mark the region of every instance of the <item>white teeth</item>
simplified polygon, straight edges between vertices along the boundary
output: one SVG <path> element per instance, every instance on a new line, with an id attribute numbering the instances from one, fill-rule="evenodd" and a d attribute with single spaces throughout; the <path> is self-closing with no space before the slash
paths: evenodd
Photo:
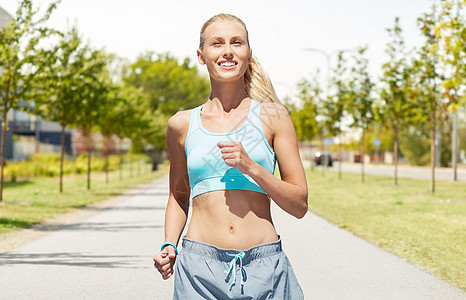
<path id="1" fill-rule="evenodd" d="M 235 65 L 235 63 L 233 62 L 222 62 L 221 65 L 223 67 L 230 67 Z"/>

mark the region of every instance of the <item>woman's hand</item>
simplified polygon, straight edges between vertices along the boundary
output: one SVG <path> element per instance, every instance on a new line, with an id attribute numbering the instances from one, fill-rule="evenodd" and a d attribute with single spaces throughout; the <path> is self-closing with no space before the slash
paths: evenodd
<path id="1" fill-rule="evenodd" d="M 227 165 L 231 167 L 236 167 L 240 172 L 244 174 L 249 175 L 252 167 L 256 164 L 248 155 L 240 142 L 232 141 L 226 141 L 224 142 L 220 142 L 216 145 L 219 147 L 222 154 L 222 157 Z"/>
<path id="2" fill-rule="evenodd" d="M 174 266 L 176 258 L 176 254 L 175 250 L 172 246 L 168 245 L 163 250 L 156 254 L 153 258 L 154 262 L 154 266 L 161 274 L 163 279 L 166 280 L 172 276 L 174 272 Z"/>

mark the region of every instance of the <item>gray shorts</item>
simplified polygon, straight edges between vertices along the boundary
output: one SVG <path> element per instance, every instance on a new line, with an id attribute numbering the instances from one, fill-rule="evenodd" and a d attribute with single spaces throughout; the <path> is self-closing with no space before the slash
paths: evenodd
<path id="1" fill-rule="evenodd" d="M 177 258 L 175 266 L 174 299 L 296 299 L 304 299 L 303 294 L 289 261 L 282 249 L 281 240 L 256 246 L 244 251 L 223 249 L 204 243 L 196 241 L 183 237 L 182 248 Z"/>

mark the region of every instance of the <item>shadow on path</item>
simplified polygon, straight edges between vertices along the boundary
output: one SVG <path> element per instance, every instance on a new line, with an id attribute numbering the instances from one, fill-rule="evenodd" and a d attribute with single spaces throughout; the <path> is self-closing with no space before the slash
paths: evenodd
<path id="1" fill-rule="evenodd" d="M 64 252 L 54 253 L 20 253 L 10 252 L 8 253 L 0 254 L 0 266 L 6 267 L 18 265 L 47 265 L 66 266 L 79 267 L 102 268 L 125 268 L 138 269 L 138 256 L 130 255 L 91 255 L 83 253 Z"/>
<path id="2" fill-rule="evenodd" d="M 87 206 L 89 207 L 83 207 L 78 209 L 85 211 L 93 211 L 97 212 L 106 211 L 141 211 L 139 210 L 146 211 L 165 210 L 167 206 L 123 206 L 103 207 L 93 207 Z"/>
<path id="3" fill-rule="evenodd" d="M 147 223 L 141 222 L 140 225 L 134 225 L 134 222 L 129 223 L 121 222 L 117 224 L 112 222 L 108 223 L 108 222 L 88 222 L 84 223 L 77 223 L 72 225 L 56 224 L 45 225 L 41 226 L 36 229 L 38 231 L 55 231 L 59 230 L 66 231 L 81 231 L 79 230 L 87 231 L 110 232 L 117 232 L 134 231 L 139 232 L 142 230 L 152 230 L 156 228 L 163 228 L 163 226 L 156 225 L 152 225 Z"/>
<path id="4" fill-rule="evenodd" d="M 121 193 L 109 192 L 107 193 L 95 193 L 95 195 L 102 196 L 108 196 L 112 197 L 119 196 L 167 196 L 167 198 L 169 194 L 166 192 L 145 193 L 141 192 L 142 193 L 127 192 L 129 193 Z"/>

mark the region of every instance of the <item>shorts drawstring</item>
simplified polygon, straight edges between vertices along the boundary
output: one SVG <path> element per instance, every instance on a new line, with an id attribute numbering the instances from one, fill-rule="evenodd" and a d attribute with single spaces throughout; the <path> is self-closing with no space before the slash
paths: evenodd
<path id="1" fill-rule="evenodd" d="M 228 276 L 233 270 L 233 280 L 231 284 L 230 285 L 230 290 L 236 283 L 236 274 L 237 272 L 236 267 L 236 263 L 239 258 L 241 277 L 241 286 L 243 283 L 243 276 L 242 271 L 243 273 L 242 266 L 242 261 L 245 255 L 246 254 L 242 251 L 236 254 L 226 254 L 229 256 L 233 257 L 230 263 L 229 269 L 224 271 L 225 274 L 228 278 Z"/>

